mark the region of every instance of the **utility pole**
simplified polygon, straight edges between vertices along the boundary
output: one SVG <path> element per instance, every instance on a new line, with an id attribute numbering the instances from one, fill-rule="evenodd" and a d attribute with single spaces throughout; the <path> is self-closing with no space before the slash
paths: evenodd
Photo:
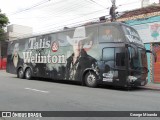
<path id="1" fill-rule="evenodd" d="M 116 19 L 116 14 L 115 9 L 116 11 L 116 5 L 115 4 L 116 0 L 111 0 L 112 4 L 112 7 L 110 9 L 111 21 L 112 22 L 114 22 Z"/>

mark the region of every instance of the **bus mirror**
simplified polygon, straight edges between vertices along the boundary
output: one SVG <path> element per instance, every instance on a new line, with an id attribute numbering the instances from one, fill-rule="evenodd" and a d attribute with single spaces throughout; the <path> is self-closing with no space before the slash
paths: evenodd
<path id="1" fill-rule="evenodd" d="M 155 63 L 157 60 L 157 56 L 155 52 L 148 50 L 146 50 L 146 53 L 152 53 L 154 57 Z"/>

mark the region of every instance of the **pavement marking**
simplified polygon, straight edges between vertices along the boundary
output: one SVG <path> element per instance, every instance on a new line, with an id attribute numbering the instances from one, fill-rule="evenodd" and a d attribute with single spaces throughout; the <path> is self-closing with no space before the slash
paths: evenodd
<path id="1" fill-rule="evenodd" d="M 26 90 L 30 90 L 40 92 L 45 93 L 49 93 L 49 91 L 45 91 L 36 89 L 29 88 L 25 88 Z"/>

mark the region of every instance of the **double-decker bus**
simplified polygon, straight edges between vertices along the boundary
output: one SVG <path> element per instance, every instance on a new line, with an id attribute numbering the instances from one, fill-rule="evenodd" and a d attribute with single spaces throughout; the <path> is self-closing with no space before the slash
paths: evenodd
<path id="1" fill-rule="evenodd" d="M 38 77 L 49 78 L 57 80 L 63 80 L 80 81 L 84 85 L 91 87 L 95 87 L 99 84 L 104 84 L 120 86 L 126 87 L 133 86 L 142 86 L 147 84 L 147 73 L 148 75 L 147 60 L 146 53 L 151 51 L 146 50 L 142 41 L 139 35 L 135 29 L 122 23 L 113 22 L 111 23 L 102 23 L 85 26 L 81 26 L 76 28 L 71 28 L 56 32 L 21 39 L 9 42 L 8 48 L 7 67 L 6 71 L 9 73 L 17 74 L 17 77 L 22 78 L 30 79 L 33 77 Z"/>

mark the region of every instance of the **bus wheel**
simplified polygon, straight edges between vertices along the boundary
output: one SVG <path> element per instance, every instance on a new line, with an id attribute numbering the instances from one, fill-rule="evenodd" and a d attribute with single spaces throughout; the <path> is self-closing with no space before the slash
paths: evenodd
<path id="1" fill-rule="evenodd" d="M 27 68 L 25 72 L 25 78 L 29 80 L 32 78 L 32 72 L 30 68 Z"/>
<path id="2" fill-rule="evenodd" d="M 19 68 L 17 73 L 17 77 L 23 79 L 24 77 L 24 73 L 22 68 Z"/>
<path id="3" fill-rule="evenodd" d="M 85 76 L 85 84 L 89 87 L 96 87 L 97 85 L 97 76 L 94 72 L 90 72 L 90 70 Z"/>

